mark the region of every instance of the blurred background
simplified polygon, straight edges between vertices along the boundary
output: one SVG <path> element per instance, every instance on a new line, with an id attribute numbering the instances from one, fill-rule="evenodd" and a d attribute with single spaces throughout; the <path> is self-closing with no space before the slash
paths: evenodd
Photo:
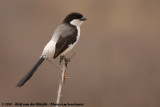
<path id="1" fill-rule="evenodd" d="M 88 19 L 81 27 L 81 36 L 79 42 L 67 56 L 71 56 L 76 51 L 76 55 L 68 65 L 67 76 L 72 77 L 71 79 L 67 79 L 62 91 L 62 95 L 61 102 L 66 103 L 83 103 L 85 107 L 160 107 L 160 0 L 87 0 L 83 1 L 69 0 L 11 0 L 0 0 L 0 54 L 1 58 L 0 63 L 0 101 L 5 103 L 10 102 L 14 103 L 19 102 L 29 103 L 34 102 L 55 102 L 57 94 L 60 72 L 54 67 L 46 61 L 41 65 L 33 77 L 21 88 L 17 88 L 16 85 L 19 81 L 33 66 L 39 58 L 44 47 L 50 39 L 55 29 L 62 21 L 69 12 L 80 12 Z M 52 61 L 58 64 L 59 58 Z"/>

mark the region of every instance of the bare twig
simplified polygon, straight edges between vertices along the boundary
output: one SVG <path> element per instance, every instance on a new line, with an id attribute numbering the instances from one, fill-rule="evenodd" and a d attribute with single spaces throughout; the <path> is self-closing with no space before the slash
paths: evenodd
<path id="1" fill-rule="evenodd" d="M 71 79 L 73 77 L 64 77 L 67 79 Z"/>
<path id="2" fill-rule="evenodd" d="M 56 107 L 59 107 L 58 103 L 59 105 L 60 103 L 60 101 L 62 89 L 65 79 L 65 75 L 66 67 L 64 63 L 63 65 L 63 69 L 60 80 L 59 85 L 58 93 L 57 98 L 56 105 L 57 103 Z"/>
<path id="3" fill-rule="evenodd" d="M 51 62 L 51 60 L 47 59 L 45 59 L 58 69 L 62 72 L 64 70 L 61 68 L 57 65 Z"/>
<path id="4" fill-rule="evenodd" d="M 63 64 L 63 69 L 60 68 L 61 72 L 62 71 L 59 83 L 59 86 L 57 96 L 56 105 L 57 103 L 56 107 L 59 107 L 60 101 L 62 94 L 61 96 L 63 84 L 65 83 L 65 79 L 68 78 L 72 78 L 70 77 L 66 77 L 65 75 L 66 71 L 66 67 L 64 62 Z M 74 55 L 75 57 L 75 52 L 73 55 L 69 57 L 69 59 L 73 58 Z"/>

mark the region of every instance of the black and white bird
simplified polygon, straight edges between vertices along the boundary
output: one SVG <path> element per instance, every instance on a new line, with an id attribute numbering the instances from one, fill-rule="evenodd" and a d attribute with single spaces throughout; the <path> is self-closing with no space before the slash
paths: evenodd
<path id="1" fill-rule="evenodd" d="M 24 85 L 31 77 L 40 65 L 45 59 L 56 58 L 59 56 L 60 56 L 60 63 L 64 58 L 66 67 L 67 65 L 68 61 L 66 57 L 64 55 L 70 51 L 75 45 L 78 41 L 80 36 L 80 27 L 85 20 L 87 20 L 81 13 L 73 12 L 66 16 L 66 17 L 63 21 L 56 29 L 51 39 L 45 47 L 40 58 L 33 68 L 21 79 L 17 85 L 17 87 L 20 87 Z"/>

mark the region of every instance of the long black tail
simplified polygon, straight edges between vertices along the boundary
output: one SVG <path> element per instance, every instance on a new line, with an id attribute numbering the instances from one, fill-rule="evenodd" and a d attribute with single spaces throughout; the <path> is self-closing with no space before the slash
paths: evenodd
<path id="1" fill-rule="evenodd" d="M 40 65 L 45 59 L 46 58 L 41 57 L 37 63 L 35 65 L 30 71 L 31 72 L 29 72 L 21 79 L 17 85 L 17 87 L 20 87 L 24 85 L 31 77 Z"/>

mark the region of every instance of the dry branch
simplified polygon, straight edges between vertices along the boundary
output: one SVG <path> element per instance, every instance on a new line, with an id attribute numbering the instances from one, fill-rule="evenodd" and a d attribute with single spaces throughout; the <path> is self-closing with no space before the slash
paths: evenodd
<path id="1" fill-rule="evenodd" d="M 61 68 L 57 65 L 51 62 L 51 60 L 47 59 L 48 63 L 49 62 L 54 66 L 61 71 L 61 77 L 60 78 L 58 91 L 57 96 L 56 105 L 57 103 L 56 107 L 59 107 L 60 101 L 62 94 L 61 96 L 63 84 L 65 83 L 65 79 L 70 78 L 72 77 L 67 77 L 65 76 L 66 68 L 65 63 L 63 63 L 62 67 L 64 68 Z M 76 54 L 75 53 L 68 58 L 70 61 Z"/>
<path id="2" fill-rule="evenodd" d="M 65 81 L 65 77 L 66 67 L 64 63 L 63 66 L 63 71 L 62 71 L 60 80 L 59 85 L 58 91 L 56 104 L 60 104 L 60 100 L 61 96 L 62 88 Z M 55 106 L 58 107 L 58 106 L 59 105 Z"/>

